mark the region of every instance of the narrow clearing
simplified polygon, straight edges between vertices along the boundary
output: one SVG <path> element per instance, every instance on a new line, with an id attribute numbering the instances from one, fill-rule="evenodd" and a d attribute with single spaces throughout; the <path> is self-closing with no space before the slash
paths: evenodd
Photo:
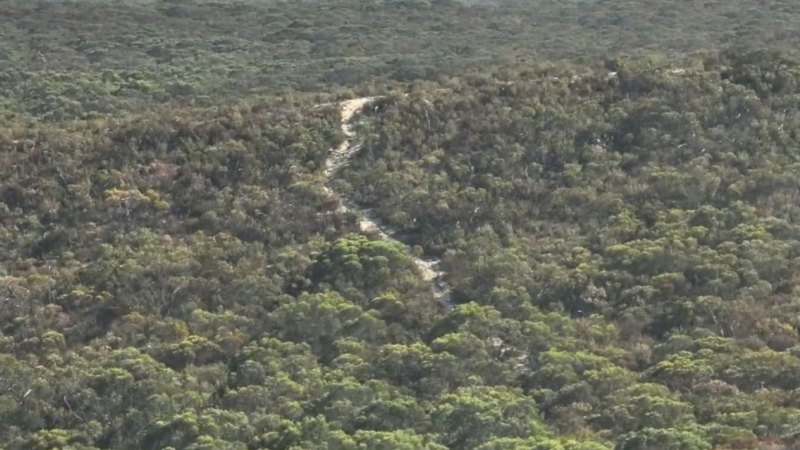
<path id="1" fill-rule="evenodd" d="M 341 128 L 345 138 L 344 142 L 332 151 L 325 163 L 324 173 L 328 182 L 337 176 L 338 172 L 360 148 L 360 144 L 355 141 L 355 134 L 352 128 L 351 121 L 364 107 L 380 97 L 363 97 L 350 100 L 343 101 L 338 104 L 341 112 Z M 359 228 L 362 233 L 375 234 L 386 240 L 401 243 L 394 236 L 396 232 L 381 222 L 372 210 L 362 208 L 327 184 L 324 188 L 325 192 L 337 198 L 340 204 L 340 211 L 354 213 L 359 219 Z M 444 279 L 445 273 L 440 270 L 441 259 L 424 259 L 415 257 L 414 261 L 423 279 L 431 283 L 434 297 L 443 307 L 450 309 L 454 306 L 450 299 L 450 289 Z"/>

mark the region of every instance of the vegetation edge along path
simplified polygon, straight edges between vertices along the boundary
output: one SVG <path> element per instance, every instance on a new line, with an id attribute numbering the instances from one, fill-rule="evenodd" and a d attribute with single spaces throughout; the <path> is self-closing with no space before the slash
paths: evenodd
<path id="1" fill-rule="evenodd" d="M 325 162 L 324 173 L 326 180 L 326 184 L 323 188 L 326 194 L 334 196 L 339 202 L 339 211 L 344 212 L 351 212 L 357 216 L 359 228 L 362 233 L 377 235 L 384 239 L 406 245 L 393 237 L 397 233 L 381 221 L 375 214 L 373 210 L 359 207 L 356 203 L 328 184 L 337 176 L 338 172 L 360 148 L 360 144 L 356 140 L 352 125 L 353 118 L 369 104 L 380 97 L 371 97 L 363 97 L 342 101 L 337 104 L 340 109 L 341 119 L 341 129 L 345 139 L 338 147 L 334 148 Z M 423 279 L 431 283 L 434 297 L 443 307 L 451 310 L 454 306 L 450 298 L 450 287 L 445 280 L 446 275 L 440 268 L 441 260 L 437 258 L 427 259 L 420 257 L 413 256 L 414 261 Z"/>

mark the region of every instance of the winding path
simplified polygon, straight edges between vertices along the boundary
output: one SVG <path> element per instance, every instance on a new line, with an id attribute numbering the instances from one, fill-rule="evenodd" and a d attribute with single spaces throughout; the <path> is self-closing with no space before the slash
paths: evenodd
<path id="1" fill-rule="evenodd" d="M 352 128 L 352 120 L 363 108 L 382 96 L 356 98 L 335 103 L 329 103 L 316 105 L 320 107 L 339 106 L 341 113 L 341 128 L 345 138 L 344 142 L 332 151 L 325 163 L 324 173 L 326 178 L 326 184 L 323 189 L 328 194 L 338 199 L 340 212 L 351 212 L 359 218 L 359 227 L 361 232 L 375 234 L 387 240 L 403 244 L 393 237 L 397 232 L 379 220 L 373 210 L 359 207 L 355 202 L 336 190 L 330 185 L 330 181 L 336 177 L 339 171 L 360 148 L 360 144 L 355 141 L 355 134 Z M 440 269 L 441 259 L 427 259 L 415 257 L 414 261 L 423 279 L 431 283 L 434 297 L 444 308 L 449 310 L 455 307 L 450 297 L 451 289 L 446 280 L 446 273 Z M 666 71 L 671 75 L 684 75 L 691 73 L 685 68 L 673 68 Z M 617 79 L 617 72 L 607 72 L 607 79 Z M 573 81 L 581 77 L 577 75 L 572 77 Z M 514 84 L 512 81 L 505 84 Z"/>
<path id="2" fill-rule="evenodd" d="M 341 113 L 341 128 L 345 138 L 344 142 L 332 151 L 325 163 L 324 173 L 327 181 L 324 191 L 328 194 L 336 197 L 340 205 L 338 209 L 342 212 L 350 212 L 359 217 L 358 223 L 361 232 L 375 234 L 386 240 L 402 243 L 393 237 L 397 233 L 393 229 L 382 223 L 373 210 L 361 208 L 353 201 L 337 191 L 330 185 L 330 181 L 337 176 L 338 172 L 360 148 L 360 144 L 355 141 L 355 134 L 352 128 L 352 120 L 364 107 L 380 97 L 363 97 L 344 101 L 338 103 Z M 450 298 L 450 288 L 445 279 L 446 274 L 440 269 L 441 259 L 426 259 L 414 257 L 414 261 L 423 279 L 431 283 L 434 298 L 446 309 L 451 310 L 454 306 Z"/>

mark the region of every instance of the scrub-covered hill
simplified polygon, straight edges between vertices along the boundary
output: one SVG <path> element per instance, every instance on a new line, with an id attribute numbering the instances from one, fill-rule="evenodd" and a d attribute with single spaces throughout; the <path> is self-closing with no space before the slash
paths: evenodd
<path id="1" fill-rule="evenodd" d="M 124 1 L 96 0 L 51 1 L 4 0 L 0 8 L 0 111 L 27 112 L 42 118 L 68 118 L 104 114 L 121 109 L 141 109 L 173 99 L 209 105 L 221 97 L 235 98 L 254 93 L 285 93 L 287 89 L 328 92 L 337 87 L 355 87 L 383 93 L 384 83 L 431 79 L 497 64 L 515 64 L 522 60 L 594 60 L 625 53 L 666 55 L 735 46 L 794 50 L 800 43 L 800 11 L 792 0 L 701 0 L 564 1 L 530 0 L 469 7 L 457 1 L 373 0 L 299 1 L 249 0 L 215 1 L 200 0 Z"/>
<path id="2" fill-rule="evenodd" d="M 800 446 L 800 356 L 798 318 L 800 63 L 790 52 L 797 43 L 798 12 L 789 1 L 686 1 L 503 2 L 475 7 L 456 2 L 272 1 L 7 1 L 0 3 L 0 448 L 7 450 L 96 449 L 329 449 L 634 450 L 789 449 Z M 377 95 L 359 111 L 343 125 L 340 99 Z M 432 280 L 419 261 L 441 259 L 442 279 Z M 393 238 L 363 226 L 365 213 Z"/>

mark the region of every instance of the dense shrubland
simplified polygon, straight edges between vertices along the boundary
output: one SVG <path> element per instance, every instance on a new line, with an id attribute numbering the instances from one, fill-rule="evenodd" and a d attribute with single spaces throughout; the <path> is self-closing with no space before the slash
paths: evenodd
<path id="1" fill-rule="evenodd" d="M 13 2 L 0 4 L 0 335 L 0 449 L 471 449 L 624 450 L 787 449 L 800 445 L 800 357 L 797 290 L 800 120 L 800 61 L 786 51 L 715 51 L 722 43 L 786 49 L 797 44 L 797 11 L 789 2 L 580 2 L 503 2 L 475 10 L 456 2 L 98 2 Z M 373 208 L 409 247 L 360 234 L 354 215 L 342 211 L 325 188 L 324 158 L 342 139 L 337 108 L 313 106 L 356 91 L 385 94 L 355 126 L 364 146 L 334 184 L 360 205 Z M 442 256 L 456 308 L 441 309 L 412 260 L 419 253 Z"/>
<path id="2" fill-rule="evenodd" d="M 467 6 L 454 0 L 338 0 L 334 2 L 308 1 L 242 0 L 225 1 L 183 0 L 6 0 L 0 4 L 0 118 L 25 112 L 46 120 L 101 116 L 121 110 L 150 108 L 154 104 L 174 102 L 209 105 L 220 99 L 256 94 L 285 94 L 293 89 L 311 92 L 326 92 L 345 87 L 382 93 L 387 85 L 456 74 L 497 64 L 515 65 L 522 61 L 559 60 L 595 60 L 625 52 L 670 57 L 678 53 L 740 45 L 795 50 L 800 42 L 800 11 L 792 0 L 741 0 L 663 1 L 659 0 L 605 1 L 499 0 L 500 5 Z"/>
<path id="3" fill-rule="evenodd" d="M 404 239 L 442 256 L 457 302 L 476 302 L 517 320 L 536 310 L 569 315 L 577 322 L 604 323 L 616 357 L 622 385 L 603 394 L 589 387 L 591 375 L 580 372 L 567 379 L 540 366 L 550 350 L 542 349 L 532 372 L 515 378 L 559 425 L 579 423 L 578 429 L 607 430 L 617 435 L 619 448 L 646 448 L 648 414 L 603 419 L 598 411 L 622 405 L 622 392 L 670 396 L 645 403 L 694 428 L 680 432 L 729 448 L 714 439 L 752 440 L 742 448 L 752 448 L 756 439 L 788 438 L 799 411 L 786 401 L 798 387 L 796 271 L 800 262 L 800 231 L 795 222 L 798 198 L 798 61 L 780 55 L 757 52 L 707 55 L 685 60 L 683 68 L 613 61 L 614 75 L 605 70 L 553 72 L 552 68 L 503 73 L 501 77 L 468 77 L 450 80 L 445 89 L 429 89 L 381 100 L 362 129 L 364 147 L 345 175 L 351 195 L 404 235 Z M 770 402 L 779 423 L 767 424 L 749 401 Z M 741 413 L 751 417 L 750 426 L 742 428 Z M 655 429 L 675 427 L 661 421 Z"/>

